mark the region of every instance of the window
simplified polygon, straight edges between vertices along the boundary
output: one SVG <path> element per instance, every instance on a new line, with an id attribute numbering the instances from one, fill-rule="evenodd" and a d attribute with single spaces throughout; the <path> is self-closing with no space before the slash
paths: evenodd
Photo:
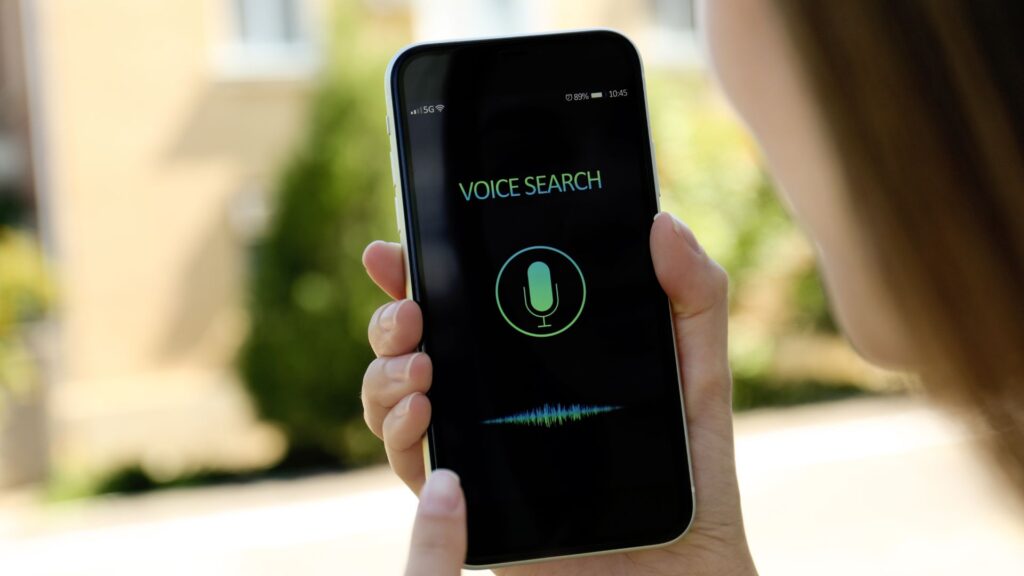
<path id="1" fill-rule="evenodd" d="M 6 131 L 0 125 L 0 195 L 13 191 L 21 181 L 24 175 L 24 160 L 21 147 L 13 134 Z"/>
<path id="2" fill-rule="evenodd" d="M 238 41 L 243 44 L 253 46 L 286 46 L 301 43 L 303 38 L 300 28 L 298 9 L 296 0 L 235 0 L 235 18 Z"/>
<path id="3" fill-rule="evenodd" d="M 535 31 L 543 28 L 541 18 L 547 9 L 547 4 L 554 4 L 543 0 L 418 0 L 411 4 L 416 36 L 418 40 L 441 40 L 445 39 L 503 35 Z"/>
<path id="4" fill-rule="evenodd" d="M 307 0 L 223 0 L 227 6 L 226 42 L 220 47 L 217 57 L 217 67 L 221 77 L 242 79 L 279 78 L 299 78 L 308 76 L 315 71 L 319 63 L 319 57 L 310 33 L 311 24 Z"/>
<path id="5" fill-rule="evenodd" d="M 660 63 L 672 65 L 691 66 L 698 66 L 701 60 L 697 40 L 697 14 L 694 0 L 651 0 L 651 11 L 653 26 L 654 55 Z"/>
<path id="6" fill-rule="evenodd" d="M 654 0 L 654 10 L 656 21 L 661 28 L 680 34 L 692 34 L 695 29 L 695 13 L 693 0 Z"/>

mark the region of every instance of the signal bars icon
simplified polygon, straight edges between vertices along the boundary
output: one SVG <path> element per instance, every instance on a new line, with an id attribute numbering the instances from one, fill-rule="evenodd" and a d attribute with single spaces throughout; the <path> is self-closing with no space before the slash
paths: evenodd
<path id="1" fill-rule="evenodd" d="M 443 104 L 439 104 L 435 105 L 426 105 L 411 109 L 409 112 L 410 115 L 427 114 L 431 114 L 437 112 L 441 112 L 445 110 L 446 106 Z"/>

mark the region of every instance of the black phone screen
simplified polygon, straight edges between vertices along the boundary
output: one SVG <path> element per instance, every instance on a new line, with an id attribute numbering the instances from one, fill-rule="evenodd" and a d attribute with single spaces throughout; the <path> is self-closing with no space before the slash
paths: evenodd
<path id="1" fill-rule="evenodd" d="M 469 564 L 489 564 L 658 544 L 674 540 L 690 525 L 693 505 L 681 394 L 668 301 L 655 278 L 648 237 L 658 204 L 640 60 L 631 43 L 617 33 L 598 31 L 412 47 L 396 58 L 390 75 L 413 294 L 424 312 L 423 348 L 433 360 L 432 421 L 428 434 L 432 465 L 459 473 L 468 500 Z"/>

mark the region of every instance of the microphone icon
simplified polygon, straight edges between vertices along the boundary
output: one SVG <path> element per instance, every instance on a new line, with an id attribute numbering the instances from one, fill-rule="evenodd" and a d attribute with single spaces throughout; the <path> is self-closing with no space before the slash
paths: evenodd
<path id="1" fill-rule="evenodd" d="M 527 268 L 528 286 L 523 286 L 524 304 L 530 314 L 542 320 L 538 327 L 544 328 L 551 326 L 547 322 L 547 318 L 554 314 L 558 306 L 558 284 L 552 282 L 550 268 L 544 262 L 535 261 Z"/>

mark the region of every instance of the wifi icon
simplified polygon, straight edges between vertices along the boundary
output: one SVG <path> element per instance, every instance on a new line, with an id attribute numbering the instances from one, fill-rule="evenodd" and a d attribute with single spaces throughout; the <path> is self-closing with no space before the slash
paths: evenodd
<path id="1" fill-rule="evenodd" d="M 444 110 L 446 106 L 442 104 L 437 104 L 435 107 L 435 109 L 439 112 L 443 111 Z"/>

